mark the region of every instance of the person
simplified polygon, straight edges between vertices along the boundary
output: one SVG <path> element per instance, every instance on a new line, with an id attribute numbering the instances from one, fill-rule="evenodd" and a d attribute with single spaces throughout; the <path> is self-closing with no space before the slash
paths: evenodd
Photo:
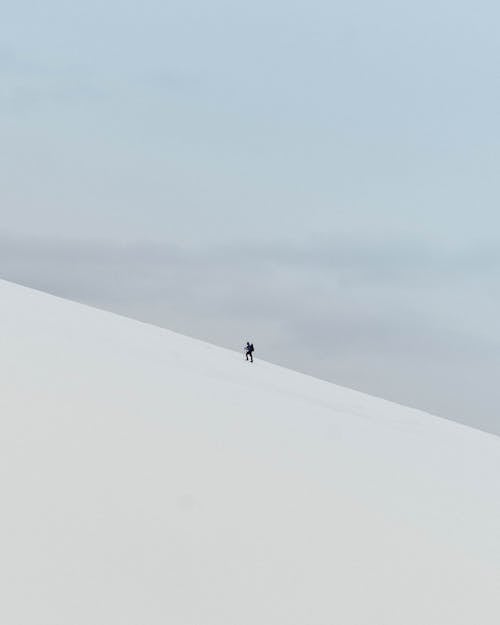
<path id="1" fill-rule="evenodd" d="M 250 362 L 254 363 L 253 362 L 253 355 L 254 347 L 252 343 L 248 342 L 247 341 L 245 348 L 245 353 L 247 362 L 248 361 L 250 356 Z"/>

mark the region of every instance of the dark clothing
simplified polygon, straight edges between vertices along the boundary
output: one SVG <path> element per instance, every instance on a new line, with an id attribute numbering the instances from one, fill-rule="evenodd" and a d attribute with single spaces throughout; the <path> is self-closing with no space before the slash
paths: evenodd
<path id="1" fill-rule="evenodd" d="M 250 362 L 253 362 L 253 355 L 254 347 L 252 343 L 247 342 L 245 349 L 246 360 L 248 361 L 250 356 Z"/>

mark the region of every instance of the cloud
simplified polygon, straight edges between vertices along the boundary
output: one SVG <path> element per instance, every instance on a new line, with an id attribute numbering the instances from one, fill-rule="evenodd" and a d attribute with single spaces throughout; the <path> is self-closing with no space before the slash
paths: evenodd
<path id="1" fill-rule="evenodd" d="M 500 396 L 494 376 L 497 366 L 500 331 L 494 296 L 500 255 L 493 246 L 447 249 L 431 248 L 416 241 L 323 240 L 312 243 L 251 244 L 198 247 L 139 243 L 119 244 L 106 242 L 43 240 L 2 236 L 0 240 L 0 270 L 3 278 L 238 349 L 248 337 L 255 342 L 259 356 L 336 382 L 428 410 L 500 433 L 496 415 Z"/>

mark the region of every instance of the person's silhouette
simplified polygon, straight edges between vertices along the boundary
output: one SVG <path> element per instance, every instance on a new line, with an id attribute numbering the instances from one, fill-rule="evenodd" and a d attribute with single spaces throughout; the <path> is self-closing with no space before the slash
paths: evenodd
<path id="1" fill-rule="evenodd" d="M 247 341 L 245 348 L 245 353 L 247 362 L 250 358 L 250 362 L 253 362 L 253 355 L 254 347 L 252 343 L 248 342 Z"/>

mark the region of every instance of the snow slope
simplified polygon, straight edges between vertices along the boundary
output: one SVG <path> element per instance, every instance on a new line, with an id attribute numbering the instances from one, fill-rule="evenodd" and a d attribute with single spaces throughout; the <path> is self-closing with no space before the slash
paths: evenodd
<path id="1" fill-rule="evenodd" d="M 497 625 L 500 621 L 500 438 L 259 361 L 249 366 L 242 355 L 144 324 L 0 281 L 0 499 L 0 624 L 11 625 Z"/>

